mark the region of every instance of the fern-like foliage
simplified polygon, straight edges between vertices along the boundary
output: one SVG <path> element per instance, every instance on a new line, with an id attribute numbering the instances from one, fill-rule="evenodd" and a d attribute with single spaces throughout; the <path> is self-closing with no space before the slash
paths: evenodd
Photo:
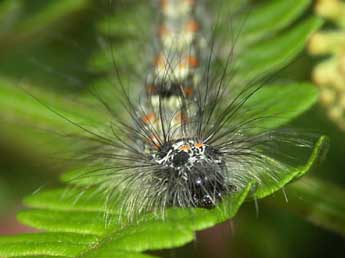
<path id="1" fill-rule="evenodd" d="M 18 44 L 34 39 L 34 37 L 45 31 L 45 32 L 62 23 L 71 16 L 77 12 L 88 7 L 90 1 L 86 0 L 79 0 L 71 1 L 67 0 L 55 1 L 47 1 L 43 4 L 39 4 L 34 2 L 30 2 L 21 0 L 6 0 L 0 2 L 0 37 L 2 40 L 4 45 L 8 47 L 12 47 Z M 11 42 L 11 45 L 6 45 L 5 42 Z"/>
<path id="2" fill-rule="evenodd" d="M 0 238 L 0 256 L 5 257 L 35 256 L 84 257 L 151 257 L 140 252 L 177 247 L 194 240 L 195 231 L 204 229 L 234 217 L 243 202 L 251 191 L 251 183 L 246 189 L 224 199 L 221 204 L 212 210 L 200 209 L 184 209 L 170 208 L 164 218 L 156 217 L 152 214 L 148 214 L 135 223 L 129 224 L 118 224 L 118 211 L 115 206 L 111 211 L 104 207 L 105 200 L 94 191 L 82 192 L 77 189 L 60 189 L 42 192 L 28 197 L 24 203 L 32 209 L 19 213 L 18 217 L 21 222 L 36 228 L 48 231 L 44 233 L 29 234 Z M 308 171 L 315 162 L 323 148 L 326 139 L 322 137 L 317 143 L 314 150 L 307 163 L 302 167 L 284 173 L 279 180 L 279 184 L 271 187 L 261 187 L 255 190 L 254 197 L 261 198 L 271 194 L 290 181 L 301 176 Z M 110 216 L 106 220 L 105 216 Z"/>
<path id="3" fill-rule="evenodd" d="M 114 206 L 110 210 L 104 206 L 105 200 L 94 190 L 80 190 L 78 186 L 40 192 L 28 197 L 25 201 L 28 210 L 19 213 L 18 218 L 22 223 L 44 231 L 39 233 L 19 235 L 0 238 L 0 257 L 139 257 L 152 257 L 142 252 L 181 246 L 193 240 L 195 231 L 204 229 L 234 217 L 241 205 L 248 196 L 259 199 L 267 196 L 279 190 L 291 181 L 302 176 L 312 168 L 326 144 L 326 137 L 321 137 L 316 143 L 310 157 L 304 165 L 294 169 L 288 169 L 277 178 L 278 182 L 256 188 L 256 182 L 251 182 L 244 190 L 228 197 L 213 210 L 169 208 L 163 219 L 152 214 L 146 214 L 133 223 L 119 223 L 118 216 L 119 212 Z M 306 18 L 291 26 L 310 4 L 311 0 L 298 0 L 275 1 L 271 0 L 264 5 L 253 8 L 244 26 L 237 55 L 241 57 L 236 63 L 234 83 L 239 85 L 254 78 L 260 78 L 276 71 L 291 61 L 303 48 L 310 34 L 321 25 L 320 19 L 313 17 Z M 279 82 L 264 88 L 245 104 L 248 110 L 254 110 L 261 104 L 260 110 L 266 110 L 264 116 L 280 115 L 277 119 L 258 125 L 258 127 L 275 128 L 288 122 L 306 110 L 315 103 L 319 93 L 314 87 L 306 83 L 292 83 L 288 84 Z M 14 109 L 12 103 L 0 101 L 0 106 L 6 109 L 15 117 L 25 113 L 28 119 L 40 119 L 48 125 L 55 125 L 62 122 L 55 114 L 47 115 L 45 108 L 37 108 L 36 101 L 21 103 L 22 96 L 9 87 L 0 87 L 0 100 L 11 99 L 16 104 Z M 96 122 L 103 119 L 102 114 L 92 108 L 82 107 L 83 112 L 69 104 L 50 104 L 48 98 L 47 103 L 57 111 L 76 121 L 90 121 L 94 123 L 94 119 L 86 116 L 96 117 Z M 124 30 L 122 17 L 121 12 L 112 19 L 112 30 L 104 29 L 103 25 L 110 22 L 101 22 L 100 30 L 112 38 L 133 39 L 137 35 L 129 23 L 129 29 Z M 128 50 L 127 40 L 117 42 L 114 55 L 124 67 L 132 65 L 131 57 L 140 51 L 140 45 L 132 45 L 133 49 Z M 89 61 L 92 67 L 101 71 L 111 70 L 112 65 L 111 59 L 104 61 L 102 56 Z M 227 16 L 227 11 L 238 8 L 244 1 L 232 1 L 224 4 L 221 15 Z M 125 17 L 136 17 L 138 9 L 144 11 L 139 5 L 125 13 Z M 227 35 L 228 28 L 220 26 L 216 33 Z M 97 86 L 106 91 L 109 84 L 101 84 Z M 8 84 L 8 80 L 0 80 L 0 84 Z M 127 59 L 120 59 L 124 52 Z M 68 174 L 62 178 L 68 178 Z"/>

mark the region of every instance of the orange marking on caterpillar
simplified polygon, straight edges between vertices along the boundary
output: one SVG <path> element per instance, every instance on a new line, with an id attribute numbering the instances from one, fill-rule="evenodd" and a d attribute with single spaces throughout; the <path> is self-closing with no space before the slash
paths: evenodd
<path id="1" fill-rule="evenodd" d="M 201 148 L 205 145 L 202 143 L 197 143 L 193 145 L 197 148 Z"/>
<path id="2" fill-rule="evenodd" d="M 185 113 L 181 112 L 178 112 L 175 116 L 175 120 L 176 122 L 184 124 L 188 122 L 189 121 L 188 117 Z"/>
<path id="3" fill-rule="evenodd" d="M 187 151 L 191 149 L 191 147 L 187 145 L 183 145 L 179 147 L 179 150 L 183 151 Z"/>
<path id="4" fill-rule="evenodd" d="M 184 69 L 188 67 L 195 68 L 199 66 L 199 60 L 194 56 L 189 56 L 185 58 L 184 61 L 183 61 L 179 64 L 179 68 L 182 69 Z"/>
<path id="5" fill-rule="evenodd" d="M 167 26 L 163 25 L 162 24 L 159 28 L 159 29 L 158 33 L 161 38 L 165 36 L 166 35 L 171 34 L 171 32 Z"/>
<path id="6" fill-rule="evenodd" d="M 191 87 L 184 87 L 186 88 L 182 88 L 182 91 L 185 96 L 190 97 L 193 95 L 193 88 Z"/>
<path id="7" fill-rule="evenodd" d="M 154 65 L 157 66 L 165 66 L 166 62 L 166 59 L 164 55 L 163 54 L 159 54 L 155 59 L 154 61 Z"/>
<path id="8" fill-rule="evenodd" d="M 157 138 L 155 135 L 150 135 L 149 138 L 149 142 L 148 142 L 153 148 L 158 150 L 160 147 L 161 147 Z"/>
<path id="9" fill-rule="evenodd" d="M 186 3 L 189 5 L 194 5 L 195 4 L 195 0 L 185 0 L 185 4 Z"/>
<path id="10" fill-rule="evenodd" d="M 153 112 L 150 113 L 145 115 L 142 119 L 142 120 L 145 124 L 152 123 L 155 121 L 156 117 L 155 113 Z"/>
<path id="11" fill-rule="evenodd" d="M 197 58 L 194 56 L 188 56 L 186 62 L 187 60 L 188 65 L 194 68 L 195 68 L 199 65 L 199 61 L 198 58 Z"/>
<path id="12" fill-rule="evenodd" d="M 157 87 L 155 85 L 151 84 L 149 85 L 147 85 L 146 88 L 146 92 L 151 95 L 156 94 L 157 92 Z"/>
<path id="13" fill-rule="evenodd" d="M 162 9 L 165 9 L 168 3 L 168 0 L 160 0 L 160 5 Z"/>
<path id="14" fill-rule="evenodd" d="M 189 32 L 197 32 L 200 28 L 200 26 L 198 22 L 194 20 L 191 20 L 187 22 L 185 26 L 186 30 Z"/>

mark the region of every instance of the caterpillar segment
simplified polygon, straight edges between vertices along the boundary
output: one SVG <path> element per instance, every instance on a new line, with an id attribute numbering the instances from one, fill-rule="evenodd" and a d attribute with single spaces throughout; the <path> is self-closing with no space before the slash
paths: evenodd
<path id="1" fill-rule="evenodd" d="M 154 59 L 148 82 L 145 88 L 146 92 L 146 98 L 144 106 L 145 111 L 142 120 L 147 131 L 153 132 L 148 142 L 144 143 L 146 153 L 150 154 L 153 162 L 161 167 L 156 173 L 155 179 L 166 185 L 166 195 L 167 204 L 172 206 L 212 208 L 228 190 L 224 183 L 224 175 L 226 168 L 220 154 L 214 149 L 197 136 L 193 119 L 197 117 L 198 107 L 196 101 L 195 91 L 201 81 L 200 68 L 202 61 L 200 53 L 205 50 L 202 43 L 204 39 L 200 33 L 202 25 L 198 21 L 196 13 L 197 1 L 187 0 L 162 0 L 159 5 L 160 17 L 160 23 L 157 27 L 158 35 L 157 42 L 159 49 Z M 178 188 L 169 189 L 174 186 Z"/>

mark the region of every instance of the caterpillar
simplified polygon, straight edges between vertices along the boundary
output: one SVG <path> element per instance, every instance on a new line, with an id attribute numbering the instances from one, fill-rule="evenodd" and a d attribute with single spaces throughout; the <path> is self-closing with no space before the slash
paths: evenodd
<path id="1" fill-rule="evenodd" d="M 123 97 L 120 101 L 128 116 L 125 120 L 121 119 L 114 110 L 112 103 L 95 94 L 107 111 L 113 115 L 107 129 L 90 131 L 86 128 L 87 136 L 78 137 L 88 145 L 82 156 L 88 161 L 88 169 L 78 173 L 69 180 L 77 184 L 84 179 L 88 180 L 88 187 L 95 187 L 105 194 L 108 204 L 115 204 L 121 207 L 121 212 L 132 218 L 149 211 L 163 213 L 167 207 L 197 208 L 214 208 L 223 198 L 239 191 L 254 181 L 256 185 L 275 184 L 278 180 L 279 174 L 291 167 L 297 166 L 297 158 L 289 156 L 283 149 L 293 150 L 298 157 L 298 150 L 310 149 L 314 142 L 308 138 L 300 138 L 294 130 L 268 130 L 257 128 L 256 121 L 269 118 L 260 116 L 260 106 L 255 110 L 246 109 L 245 104 L 262 87 L 260 81 L 250 81 L 240 89 L 231 89 L 232 62 L 235 57 L 235 39 L 230 47 L 224 64 L 219 68 L 215 61 L 216 51 L 212 36 L 212 27 L 206 18 L 203 1 L 189 0 L 161 0 L 156 8 L 159 21 L 153 42 L 156 50 L 150 66 L 147 70 L 142 84 L 136 86 L 140 96 L 135 101 L 128 91 L 114 59 L 115 76 L 119 83 L 119 90 Z"/>

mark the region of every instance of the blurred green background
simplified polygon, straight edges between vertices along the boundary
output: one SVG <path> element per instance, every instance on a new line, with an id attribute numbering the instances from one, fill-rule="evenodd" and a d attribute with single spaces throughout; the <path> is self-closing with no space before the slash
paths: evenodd
<path id="1" fill-rule="evenodd" d="M 83 113 L 83 106 L 77 103 L 79 98 L 84 99 L 88 88 L 102 78 L 107 71 L 102 65 L 94 65 L 95 53 L 102 52 L 102 42 L 109 40 L 102 34 L 101 25 L 103 20 L 109 16 L 106 3 L 101 4 L 97 1 L 75 0 L 63 1 L 49 0 L 45 1 L 35 0 L 0 0 L 0 173 L 0 234 L 11 234 L 31 230 L 18 224 L 15 219 L 15 214 L 21 207 L 21 199 L 42 187 L 49 187 L 58 184 L 58 177 L 69 164 L 55 157 L 70 151 L 73 144 L 59 138 L 50 131 L 49 122 L 56 129 L 63 128 L 64 121 L 56 117 L 50 120 L 50 111 L 38 103 L 35 107 L 31 98 L 21 87 L 39 98 L 62 107 L 66 105 L 74 107 L 77 114 Z M 329 120 L 322 105 L 315 105 L 312 109 L 293 121 L 290 126 L 328 135 L 331 140 L 331 146 L 325 161 L 313 171 L 313 179 L 303 181 L 292 190 L 286 189 L 289 202 L 285 202 L 282 192 L 259 202 L 259 215 L 256 214 L 254 203 L 248 202 L 241 210 L 234 221 L 199 235 L 197 242 L 173 251 L 161 252 L 168 257 L 230 257 L 277 257 L 345 257 L 345 224 L 334 224 L 337 230 L 325 229 L 324 223 L 332 225 L 332 217 L 323 218 L 304 210 L 303 189 L 310 188 L 315 195 L 306 197 L 316 201 L 315 206 L 325 205 L 325 209 L 331 209 L 323 201 L 337 199 L 337 209 L 326 214 L 338 213 L 344 217 L 345 209 L 345 168 L 345 133 Z M 318 58 L 311 58 L 304 50 L 294 62 L 280 72 L 283 78 L 310 81 L 313 66 L 318 62 Z M 122 32 L 111 38 L 115 45 L 128 39 L 135 39 L 132 24 L 127 20 L 117 32 Z M 33 116 L 25 112 L 25 103 L 30 103 L 32 110 L 37 109 L 37 114 Z M 117 19 L 121 20 L 126 13 L 119 10 Z M 305 17 L 313 11 L 311 6 L 306 12 Z M 135 3 L 128 8 L 137 8 Z M 42 117 L 47 118 L 42 123 Z"/>

